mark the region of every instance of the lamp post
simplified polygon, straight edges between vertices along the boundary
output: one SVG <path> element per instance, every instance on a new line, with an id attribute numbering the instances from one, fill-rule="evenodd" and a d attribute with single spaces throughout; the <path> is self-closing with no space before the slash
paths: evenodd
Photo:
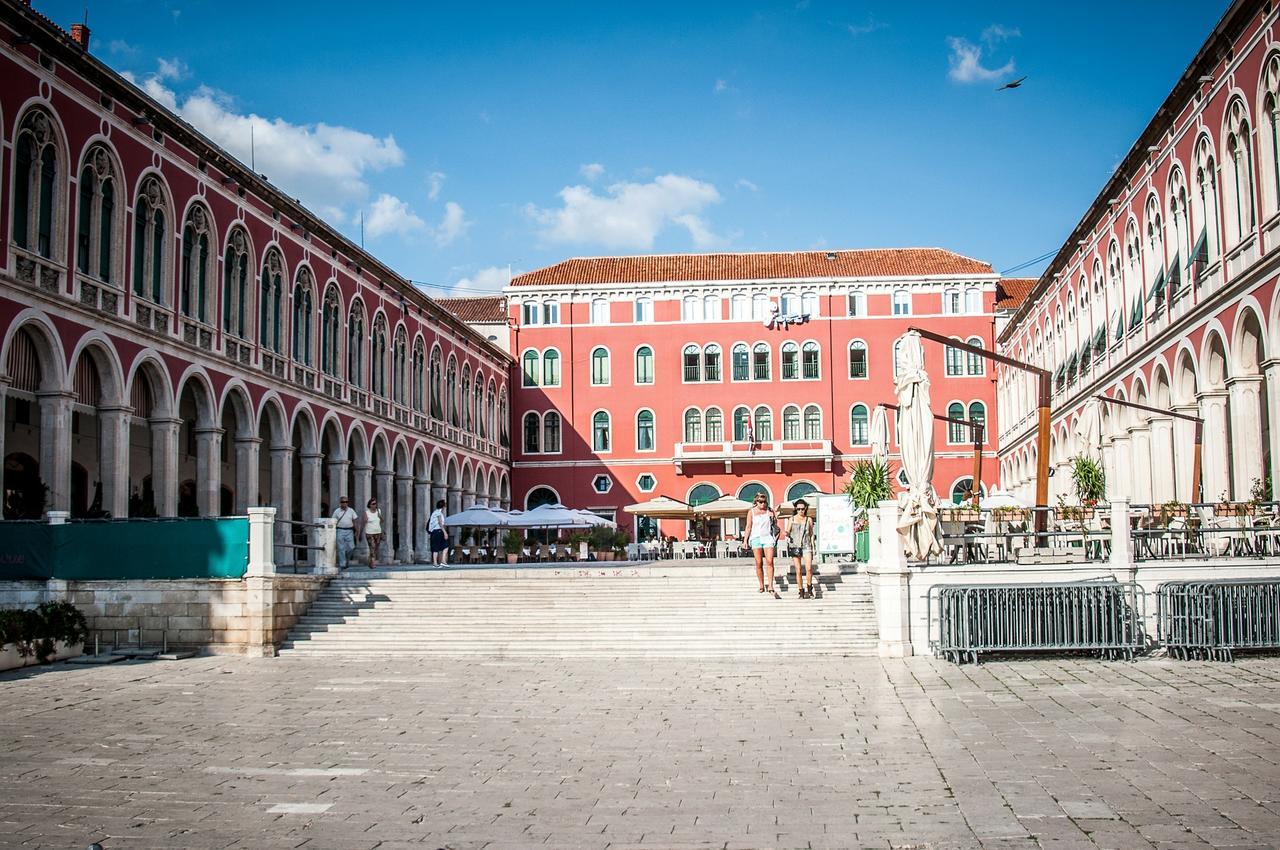
<path id="1" fill-rule="evenodd" d="M 1195 416 L 1170 410 L 1165 410 L 1100 394 L 1094 397 L 1102 402 L 1130 408 L 1163 416 L 1167 416 L 1193 422 L 1194 426 L 1194 440 L 1192 464 L 1191 503 L 1199 503 L 1201 495 L 1201 465 L 1203 430 L 1203 419 Z"/>

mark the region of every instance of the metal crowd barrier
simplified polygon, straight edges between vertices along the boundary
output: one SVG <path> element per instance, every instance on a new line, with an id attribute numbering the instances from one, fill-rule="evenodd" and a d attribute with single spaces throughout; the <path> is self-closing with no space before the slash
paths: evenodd
<path id="1" fill-rule="evenodd" d="M 933 586 L 929 593 L 929 623 L 937 590 L 939 636 L 934 643 L 934 653 L 956 663 L 978 662 L 981 653 L 1042 651 L 1099 653 L 1102 657 L 1131 659 L 1147 645 L 1143 629 L 1143 595 L 1136 583 L 1097 581 L 1069 583 Z"/>
<path id="2" fill-rule="evenodd" d="M 1175 581 L 1162 583 L 1157 589 L 1157 612 L 1158 636 L 1172 658 L 1232 661 L 1236 650 L 1280 649 L 1280 578 L 1214 581 Z"/>

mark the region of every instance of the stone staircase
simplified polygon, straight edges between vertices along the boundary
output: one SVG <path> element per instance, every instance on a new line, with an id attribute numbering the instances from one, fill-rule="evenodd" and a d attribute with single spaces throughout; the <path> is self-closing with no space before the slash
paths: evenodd
<path id="1" fill-rule="evenodd" d="M 432 570 L 425 568 L 351 570 L 333 580 L 291 632 L 279 651 L 280 657 L 321 656 L 654 657 L 753 657 L 787 655 L 875 655 L 877 639 L 873 602 L 865 577 L 828 566 L 819 578 L 819 599 L 800 600 L 785 577 L 777 581 L 782 600 L 758 592 L 749 562 L 685 565 L 620 565 Z"/>

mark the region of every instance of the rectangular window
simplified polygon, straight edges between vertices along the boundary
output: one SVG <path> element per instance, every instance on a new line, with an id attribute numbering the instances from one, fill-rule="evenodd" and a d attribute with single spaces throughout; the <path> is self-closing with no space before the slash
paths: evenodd
<path id="1" fill-rule="evenodd" d="M 653 323 L 653 301 L 644 297 L 635 301 L 635 321 L 638 323 Z"/>
<path id="2" fill-rule="evenodd" d="M 911 300 L 910 293 L 904 290 L 900 290 L 895 292 L 893 296 L 893 315 L 898 316 L 911 314 Z"/>
<path id="3" fill-rule="evenodd" d="M 610 306 L 608 301 L 600 299 L 592 301 L 591 308 L 591 324 L 608 324 L 610 319 Z"/>
<path id="4" fill-rule="evenodd" d="M 856 344 L 850 348 L 850 365 L 849 370 L 851 379 L 862 378 L 867 378 L 867 351 L 864 345 Z"/>
<path id="5" fill-rule="evenodd" d="M 770 373 L 769 352 L 767 348 L 761 347 L 753 352 L 753 380 L 766 381 L 770 380 Z"/>
<path id="6" fill-rule="evenodd" d="M 636 354 L 636 384 L 653 384 L 653 355 L 651 349 L 644 347 Z"/>
<path id="7" fill-rule="evenodd" d="M 950 346 L 945 347 L 945 363 L 946 375 L 950 377 L 961 376 L 964 374 L 963 361 L 963 356 L 960 350 Z"/>
<path id="8" fill-rule="evenodd" d="M 704 353 L 704 379 L 709 382 L 717 382 L 721 380 L 721 356 L 719 348 L 714 346 L 709 346 Z"/>
<path id="9" fill-rule="evenodd" d="M 799 314 L 800 300 L 796 294 L 792 293 L 786 293 L 781 296 L 781 304 L 780 311 L 783 316 L 794 316 Z"/>
<path id="10" fill-rule="evenodd" d="M 802 313 L 812 318 L 818 317 L 820 313 L 819 304 L 819 299 L 817 293 L 804 293 L 802 296 Z"/>
<path id="11" fill-rule="evenodd" d="M 974 288 L 968 288 L 965 293 L 965 312 L 971 314 L 981 314 L 983 311 L 982 296 L 981 290 Z"/>
<path id="12" fill-rule="evenodd" d="M 746 321 L 750 319 L 749 302 L 745 294 L 734 294 L 731 299 L 731 311 L 730 316 L 732 321 Z"/>
<path id="13" fill-rule="evenodd" d="M 806 345 L 802 351 L 802 370 L 804 379 L 809 380 L 815 380 L 819 378 L 819 350 L 816 345 Z"/>
<path id="14" fill-rule="evenodd" d="M 684 382 L 699 382 L 701 375 L 701 358 L 700 351 L 695 348 L 691 348 L 683 353 L 684 378 Z"/>
<path id="15" fill-rule="evenodd" d="M 783 380 L 796 380 L 799 376 L 798 352 L 792 344 L 791 347 L 784 347 L 781 354 L 782 366 L 782 372 L 781 376 Z"/>
<path id="16" fill-rule="evenodd" d="M 555 302 L 548 302 L 543 304 L 543 324 L 548 325 L 555 325 L 559 323 L 559 305 Z"/>
<path id="17" fill-rule="evenodd" d="M 865 293 L 861 292 L 850 292 L 848 295 L 848 315 L 852 317 L 861 317 L 867 315 Z"/>
<path id="18" fill-rule="evenodd" d="M 527 303 L 523 305 L 523 324 L 527 326 L 539 324 L 541 313 L 539 304 L 535 303 Z"/>

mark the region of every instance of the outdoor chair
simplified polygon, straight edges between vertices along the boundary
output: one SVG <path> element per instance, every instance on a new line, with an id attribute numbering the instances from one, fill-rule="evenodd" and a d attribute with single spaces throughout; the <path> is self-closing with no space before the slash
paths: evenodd
<path id="1" fill-rule="evenodd" d="M 553 555 L 551 547 L 546 543 L 542 543 L 538 545 L 537 556 L 537 560 L 540 562 L 545 562 L 553 560 Z"/>

